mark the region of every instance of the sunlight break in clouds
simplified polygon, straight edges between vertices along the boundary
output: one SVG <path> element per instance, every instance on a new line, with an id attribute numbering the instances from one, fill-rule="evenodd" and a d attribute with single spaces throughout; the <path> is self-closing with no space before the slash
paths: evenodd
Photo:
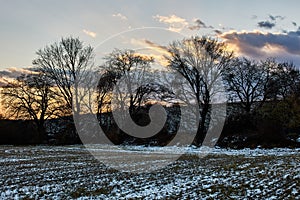
<path id="1" fill-rule="evenodd" d="M 240 56 L 246 56 L 252 58 L 264 59 L 268 57 L 277 57 L 281 60 L 285 60 L 288 58 L 293 58 L 290 60 L 295 62 L 295 64 L 300 64 L 300 50 L 299 46 L 300 40 L 300 31 L 290 31 L 286 33 L 274 33 L 258 31 L 244 31 L 240 32 L 236 31 L 231 31 L 219 35 L 229 46 L 230 48 L 234 49 L 236 53 Z"/>
<path id="2" fill-rule="evenodd" d="M 83 32 L 87 35 L 93 38 L 95 38 L 97 35 L 95 32 L 89 31 L 85 29 L 83 29 Z"/>
<path id="3" fill-rule="evenodd" d="M 136 45 L 142 47 L 150 48 L 158 53 L 165 54 L 163 55 L 167 55 L 169 54 L 168 51 L 167 47 L 153 42 L 146 39 L 133 39 L 135 38 L 131 39 L 131 44 Z"/>
<path id="4" fill-rule="evenodd" d="M 32 74 L 36 74 L 38 73 L 34 71 L 32 67 L 18 68 L 15 67 L 11 67 L 4 70 L 0 71 L 0 87 L 2 87 L 8 83 L 9 82 L 15 80 L 20 76 L 23 75 Z"/>
<path id="5" fill-rule="evenodd" d="M 153 16 L 153 18 L 164 24 L 169 25 L 169 30 L 175 32 L 179 32 L 189 25 L 189 24 L 186 20 L 186 19 L 179 17 L 175 15 L 164 16 L 156 15 L 157 16 Z"/>
<path id="6" fill-rule="evenodd" d="M 165 67 L 169 64 L 167 60 L 166 62 L 165 56 L 169 56 L 169 54 L 168 50 L 166 46 L 160 45 L 151 41 L 144 39 L 133 39 L 135 38 L 131 39 L 131 44 L 141 47 L 143 47 L 144 52 L 143 53 L 139 53 L 140 55 L 153 57 L 161 66 Z"/>
<path id="7" fill-rule="evenodd" d="M 36 74 L 37 72 L 36 73 L 30 65 L 29 67 L 19 68 L 15 67 L 11 67 L 4 70 L 0 71 L 0 77 L 4 77 L 3 76 L 12 78 L 16 78 L 22 75 L 23 74 Z"/>
<path id="8" fill-rule="evenodd" d="M 127 20 L 127 17 L 121 14 L 122 13 L 119 13 L 111 15 L 114 17 L 120 18 L 122 20 Z"/>

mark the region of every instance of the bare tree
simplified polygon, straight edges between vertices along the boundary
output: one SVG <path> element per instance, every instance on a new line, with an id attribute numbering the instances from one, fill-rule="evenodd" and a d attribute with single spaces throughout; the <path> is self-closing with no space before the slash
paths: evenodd
<path id="1" fill-rule="evenodd" d="M 122 50 L 116 49 L 110 54 L 105 58 L 106 62 L 103 66 L 101 66 L 104 71 L 104 75 L 99 83 L 102 89 L 110 91 L 114 85 L 116 85 L 118 80 L 122 79 L 125 84 L 120 84 L 115 87 L 115 98 L 119 101 L 118 105 L 123 111 L 128 103 L 129 106 L 129 111 L 133 112 L 135 108 L 140 106 L 144 96 L 144 95 L 148 93 L 142 90 L 144 83 L 150 82 L 150 73 L 147 71 L 150 70 L 150 65 L 153 61 L 153 58 L 151 57 L 140 55 L 136 53 L 132 50 Z M 106 83 L 102 82 L 106 79 L 109 79 L 110 83 Z"/>
<path id="2" fill-rule="evenodd" d="M 147 103 L 161 100 L 171 95 L 170 90 L 158 82 L 156 78 L 156 73 L 151 68 L 151 64 L 155 61 L 152 57 L 145 55 L 139 54 L 132 50 L 122 50 L 116 49 L 105 58 L 105 63 L 101 66 L 102 74 L 98 84 L 98 94 L 97 98 L 98 108 L 98 115 L 101 123 L 106 123 L 106 126 L 110 126 L 112 121 L 118 125 L 118 135 L 125 138 L 126 133 L 137 137 L 144 136 L 145 132 L 136 131 L 141 127 L 141 124 L 146 125 L 149 121 L 149 116 Z M 107 111 L 113 113 L 113 120 L 108 119 L 109 115 L 103 118 L 101 116 L 102 111 Z M 151 121 L 150 126 L 153 127 L 153 124 L 157 125 L 157 123 Z M 154 118 L 154 121 L 159 119 L 160 116 Z M 159 125 L 150 131 L 155 131 Z"/>
<path id="3" fill-rule="evenodd" d="M 46 120 L 53 117 L 57 117 L 64 109 L 63 107 L 63 103 L 57 96 L 53 88 L 52 81 L 44 74 L 40 72 L 36 72 L 34 73 L 20 76 L 15 80 L 10 82 L 3 88 L 2 93 L 3 96 L 2 103 L 7 110 L 6 114 L 12 117 L 22 119 L 32 119 L 36 125 L 38 133 L 39 133 L 38 138 L 39 142 L 43 142 L 46 136 L 45 125 Z"/>
<path id="4" fill-rule="evenodd" d="M 176 41 L 169 45 L 169 50 L 170 56 L 166 57 L 169 62 L 169 67 L 177 71 L 188 81 L 189 85 L 192 89 L 199 107 L 200 118 L 198 131 L 193 143 L 198 146 L 202 144 L 207 132 L 207 124 L 209 120 L 209 110 L 212 102 L 212 98 L 220 92 L 220 81 L 223 70 L 229 65 L 232 57 L 232 53 L 226 50 L 226 45 L 217 41 L 217 40 L 204 37 L 193 37 L 180 41 Z"/>
<path id="5" fill-rule="evenodd" d="M 96 99 L 97 103 L 97 115 L 100 117 L 103 111 L 106 112 L 110 112 L 111 110 L 110 106 L 111 104 L 111 95 L 114 86 L 115 86 L 117 79 L 119 79 L 119 75 L 116 72 L 112 71 L 105 71 L 99 80 L 97 87 L 97 95 Z"/>
<path id="6" fill-rule="evenodd" d="M 260 63 L 244 58 L 240 59 L 236 58 L 232 64 L 226 70 L 225 76 L 226 84 L 227 88 L 230 93 L 231 97 L 233 101 L 238 101 L 241 105 L 245 112 L 249 114 L 251 112 L 262 106 L 265 102 L 274 92 L 274 78 L 273 74 L 277 69 L 277 63 L 272 59 L 268 59 L 265 61 Z"/>
<path id="7" fill-rule="evenodd" d="M 300 73 L 293 63 L 292 63 L 282 62 L 284 63 L 280 63 L 276 64 L 276 68 L 275 69 L 271 71 L 272 75 L 269 86 L 270 94 L 269 93 L 269 98 L 274 101 L 279 100 L 284 100 L 291 96 L 299 96 L 300 89 L 299 84 L 300 86 Z"/>
<path id="8" fill-rule="evenodd" d="M 145 103 L 151 101 L 156 101 L 160 102 L 169 100 L 174 98 L 174 94 L 169 88 L 158 82 L 153 82 L 151 83 L 146 83 L 137 88 L 136 92 L 137 96 L 138 107 L 140 107 L 142 103 Z"/>
<path id="9" fill-rule="evenodd" d="M 60 42 L 49 45 L 44 48 L 37 51 L 37 57 L 32 63 L 37 67 L 53 80 L 59 91 L 61 96 L 65 99 L 68 109 L 71 110 L 73 106 L 74 115 L 78 115 L 80 112 L 80 102 L 83 95 L 79 95 L 79 88 L 78 84 L 89 75 L 93 65 L 92 61 L 94 57 L 93 48 L 89 46 L 84 47 L 84 43 L 77 38 L 70 37 L 68 38 L 62 38 Z"/>

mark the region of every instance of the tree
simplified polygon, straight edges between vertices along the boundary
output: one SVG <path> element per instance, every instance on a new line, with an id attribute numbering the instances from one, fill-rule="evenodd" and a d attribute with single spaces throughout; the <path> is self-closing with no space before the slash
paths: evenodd
<path id="1" fill-rule="evenodd" d="M 98 84 L 98 93 L 97 97 L 98 109 L 98 118 L 102 124 L 109 128 L 111 120 L 108 120 L 109 114 L 102 118 L 101 115 L 102 112 L 112 112 L 114 121 L 118 127 L 117 137 L 124 139 L 129 139 L 127 133 L 134 137 L 142 137 L 145 132 L 138 131 L 140 127 L 142 127 L 148 124 L 152 128 L 155 123 L 157 127 L 150 131 L 155 131 L 158 126 L 156 123 L 160 118 L 160 116 L 155 116 L 152 123 L 150 119 L 149 106 L 145 106 L 150 102 L 159 101 L 171 95 L 171 91 L 158 82 L 156 78 L 157 73 L 156 73 L 151 69 L 151 65 L 155 60 L 150 56 L 139 54 L 132 50 L 127 49 L 123 50 L 116 49 L 105 58 L 105 62 L 101 67 L 102 74 Z M 124 130 L 121 133 L 120 130 Z"/>
<path id="2" fill-rule="evenodd" d="M 93 48 L 89 46 L 84 47 L 84 43 L 77 38 L 70 37 L 68 38 L 62 38 L 60 42 L 49 45 L 42 49 L 40 49 L 36 52 L 37 58 L 33 62 L 34 66 L 38 67 L 44 73 L 55 82 L 55 85 L 66 102 L 67 106 L 70 111 L 73 109 L 74 115 L 79 115 L 80 111 L 80 101 L 82 100 L 79 94 L 79 82 L 86 78 L 89 74 L 92 69 L 93 63 L 92 63 L 94 56 L 93 52 Z"/>
<path id="3" fill-rule="evenodd" d="M 126 106 L 129 105 L 129 111 L 134 113 L 134 109 L 139 107 L 143 99 L 144 95 L 148 93 L 145 89 L 144 83 L 150 82 L 150 73 L 148 73 L 150 69 L 150 65 L 153 61 L 152 57 L 137 54 L 137 53 L 132 50 L 123 50 L 115 49 L 112 53 L 105 57 L 106 63 L 101 67 L 104 71 L 103 75 L 99 82 L 98 87 L 104 92 L 101 96 L 103 101 L 104 94 L 112 90 L 115 85 L 115 99 L 120 103 L 117 105 L 122 110 L 126 109 Z M 118 81 L 122 81 L 123 84 L 116 85 Z M 108 78 L 109 84 L 107 81 Z"/>
<path id="4" fill-rule="evenodd" d="M 283 62 L 281 63 L 277 63 L 275 68 L 271 72 L 272 75 L 269 86 L 270 87 L 269 92 L 270 90 L 269 97 L 270 103 L 264 106 L 261 112 L 265 118 L 273 121 L 277 124 L 286 129 L 294 129 L 299 127 L 300 117 L 300 103 L 299 99 L 300 95 L 300 73 L 293 63 Z"/>
<path id="5" fill-rule="evenodd" d="M 38 133 L 38 141 L 43 142 L 46 138 L 45 123 L 47 119 L 58 116 L 63 110 L 62 102 L 59 99 L 54 91 L 52 82 L 44 73 L 40 72 L 34 72 L 31 74 L 23 75 L 19 77 L 15 80 L 9 82 L 3 89 L 2 94 L 3 96 L 2 103 L 7 110 L 6 114 L 12 117 L 23 119 L 32 119 L 36 125 Z"/>
<path id="6" fill-rule="evenodd" d="M 243 109 L 248 114 L 255 111 L 263 106 L 266 101 L 273 101 L 273 102 L 287 98 L 291 94 L 297 93 L 299 83 L 300 79 L 299 73 L 292 64 L 286 63 L 278 63 L 273 59 L 267 59 L 259 63 L 255 61 L 244 58 L 241 59 L 237 58 L 226 70 L 225 76 L 226 84 L 227 88 L 230 93 L 232 100 L 240 102 Z"/>
<path id="7" fill-rule="evenodd" d="M 282 63 L 278 63 L 275 70 L 272 70 L 272 76 L 269 87 L 270 87 L 270 97 L 273 101 L 280 100 L 284 100 L 292 96 L 299 96 L 300 88 L 300 73 L 293 63 L 284 62 Z"/>
<path id="8" fill-rule="evenodd" d="M 276 68 L 276 64 L 273 60 L 268 60 L 260 64 L 254 61 L 244 58 L 240 59 L 236 58 L 232 64 L 226 68 L 226 72 L 224 76 L 226 81 L 226 85 L 229 92 L 233 101 L 238 101 L 246 113 L 249 113 L 256 109 L 256 108 L 261 107 L 271 93 L 271 72 Z"/>
<path id="9" fill-rule="evenodd" d="M 111 94 L 114 87 L 116 83 L 117 79 L 119 79 L 118 74 L 113 71 L 105 71 L 102 75 L 98 82 L 97 89 L 97 95 L 96 99 L 97 103 L 97 115 L 99 116 L 101 115 L 103 111 L 108 112 L 112 111 L 111 110 L 110 108 L 111 100 Z"/>
<path id="10" fill-rule="evenodd" d="M 220 81 L 224 68 L 228 67 L 233 56 L 232 53 L 227 51 L 225 44 L 217 41 L 217 40 L 204 37 L 193 37 L 180 41 L 176 41 L 169 45 L 168 49 L 170 56 L 166 57 L 169 63 L 168 66 L 181 74 L 188 82 L 193 91 L 199 107 L 200 118 L 198 131 L 194 140 L 194 145 L 201 145 L 207 133 L 207 124 L 209 121 L 210 104 L 212 103 L 212 98 L 220 92 Z"/>
<path id="11" fill-rule="evenodd" d="M 102 111 L 108 112 L 112 111 L 110 106 L 111 104 L 112 92 L 117 82 L 121 77 L 120 73 L 114 71 L 110 70 L 104 72 L 101 77 L 98 83 L 97 88 L 97 113 L 100 117 Z M 166 87 L 159 83 L 155 82 L 153 83 L 144 83 L 140 86 L 134 90 L 135 94 L 134 93 L 135 97 L 131 97 L 131 99 L 136 102 L 131 102 L 131 106 L 132 104 L 138 108 L 142 106 L 142 103 L 146 103 L 148 101 L 155 100 L 162 101 L 168 98 L 172 98 L 172 92 Z"/>

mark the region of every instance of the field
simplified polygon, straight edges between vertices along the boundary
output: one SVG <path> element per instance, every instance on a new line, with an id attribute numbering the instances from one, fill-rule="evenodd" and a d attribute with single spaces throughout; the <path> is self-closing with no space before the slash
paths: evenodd
<path id="1" fill-rule="evenodd" d="M 211 149 L 205 157 L 199 158 L 197 149 L 189 148 L 185 154 L 175 161 L 164 167 L 151 172 L 139 173 L 122 172 L 100 162 L 91 155 L 84 146 L 66 146 L 62 147 L 40 146 L 0 146 L 0 199 L 107 199 L 300 199 L 300 149 L 274 149 L 270 150 L 256 149 L 233 150 Z M 140 147 L 121 147 L 105 154 L 119 159 L 124 158 L 124 152 L 129 154 L 137 152 L 141 154 L 150 155 L 154 148 Z M 182 153 L 175 147 L 170 147 L 165 151 L 161 148 L 161 152 L 176 154 Z M 133 162 L 128 161 L 131 167 L 141 164 L 138 159 Z M 109 158 L 102 157 L 108 161 Z"/>

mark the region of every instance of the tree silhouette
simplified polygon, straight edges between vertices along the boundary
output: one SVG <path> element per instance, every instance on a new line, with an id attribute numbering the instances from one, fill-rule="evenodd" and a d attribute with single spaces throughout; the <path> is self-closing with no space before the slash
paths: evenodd
<path id="1" fill-rule="evenodd" d="M 133 132 L 128 129 L 139 126 L 144 126 L 150 123 L 149 112 L 149 108 L 148 103 L 152 103 L 166 98 L 172 96 L 172 92 L 166 87 L 159 83 L 156 77 L 157 74 L 151 69 L 151 65 L 155 60 L 150 56 L 137 53 L 133 50 L 126 49 L 124 50 L 116 49 L 105 58 L 105 63 L 100 67 L 102 72 L 98 85 L 98 93 L 97 97 L 98 109 L 98 118 L 102 125 L 110 126 L 111 120 L 108 119 L 109 115 L 105 115 L 108 122 L 105 122 L 105 118 L 101 117 L 102 112 L 112 112 L 114 116 L 114 121 L 118 126 L 118 131 L 123 130 L 124 132 L 118 132 L 117 135 L 125 138 L 129 136 L 123 133 L 125 132 L 133 136 Z"/>
<path id="2" fill-rule="evenodd" d="M 227 88 L 231 95 L 232 101 L 238 101 L 247 114 L 249 113 L 257 107 L 262 105 L 266 99 L 268 94 L 269 89 L 268 87 L 271 79 L 270 68 L 272 67 L 271 62 L 260 65 L 256 62 L 245 58 L 240 59 L 238 57 L 226 70 L 225 76 L 226 84 Z"/>
<path id="3" fill-rule="evenodd" d="M 270 96 L 269 98 L 274 101 L 279 100 L 285 100 L 285 99 L 290 97 L 291 96 L 299 96 L 300 88 L 300 73 L 299 71 L 293 63 L 284 62 L 282 63 L 277 63 L 276 65 L 276 69 L 271 71 L 272 75 L 272 76 L 269 87 L 270 87 Z"/>
<path id="4" fill-rule="evenodd" d="M 153 61 L 152 57 L 145 56 L 137 54 L 134 50 L 123 50 L 115 49 L 112 53 L 105 57 L 106 63 L 101 67 L 104 71 L 104 76 L 100 79 L 99 86 L 107 86 L 103 84 L 103 80 L 109 78 L 110 84 L 109 82 L 108 89 L 115 85 L 116 85 L 117 81 L 124 81 L 115 88 L 115 99 L 119 102 L 117 106 L 121 109 L 124 110 L 127 105 L 129 105 L 129 111 L 133 112 L 135 108 L 140 107 L 143 96 L 147 93 L 145 90 L 141 90 L 141 86 L 150 81 L 151 73 L 148 73 L 150 69 L 150 65 Z"/>
<path id="5" fill-rule="evenodd" d="M 217 41 L 217 40 L 204 37 L 193 37 L 179 41 L 175 41 L 168 46 L 170 56 L 166 57 L 169 63 L 169 67 L 177 71 L 187 80 L 195 95 L 199 108 L 200 117 L 199 128 L 196 136 L 194 142 L 195 145 L 201 145 L 207 133 L 207 124 L 209 121 L 209 115 L 210 105 L 212 102 L 212 97 L 216 96 L 220 90 L 220 81 L 223 71 L 230 63 L 233 56 L 232 53 L 226 50 L 226 45 Z"/>
<path id="6" fill-rule="evenodd" d="M 56 86 L 59 90 L 60 94 L 66 102 L 68 108 L 71 112 L 73 106 L 73 111 L 76 116 L 80 113 L 80 104 L 81 98 L 79 94 L 79 88 L 78 83 L 89 76 L 90 70 L 92 70 L 94 54 L 93 53 L 93 48 L 89 46 L 84 47 L 83 42 L 76 38 L 70 37 L 68 38 L 62 38 L 60 42 L 49 45 L 44 48 L 37 51 L 37 58 L 33 60 L 33 64 L 48 76 L 54 81 Z"/>
<path id="7" fill-rule="evenodd" d="M 25 74 L 17 78 L 17 80 L 11 81 L 3 88 L 2 93 L 3 97 L 2 102 L 3 106 L 7 109 L 5 114 L 15 118 L 24 119 L 32 119 L 35 124 L 36 124 L 38 133 L 38 141 L 43 142 L 46 138 L 45 121 L 50 118 L 56 117 L 62 113 L 64 109 L 64 104 L 56 94 L 53 87 L 53 83 L 44 73 L 40 72 L 34 72 L 31 74 Z"/>
<path id="8" fill-rule="evenodd" d="M 114 86 L 119 78 L 119 76 L 116 72 L 112 71 L 105 71 L 101 76 L 101 77 L 98 82 L 97 89 L 97 95 L 96 99 L 97 103 L 97 116 L 98 114 L 99 118 L 103 111 L 106 112 L 110 112 L 111 110 L 110 106 L 111 104 L 111 95 Z"/>

